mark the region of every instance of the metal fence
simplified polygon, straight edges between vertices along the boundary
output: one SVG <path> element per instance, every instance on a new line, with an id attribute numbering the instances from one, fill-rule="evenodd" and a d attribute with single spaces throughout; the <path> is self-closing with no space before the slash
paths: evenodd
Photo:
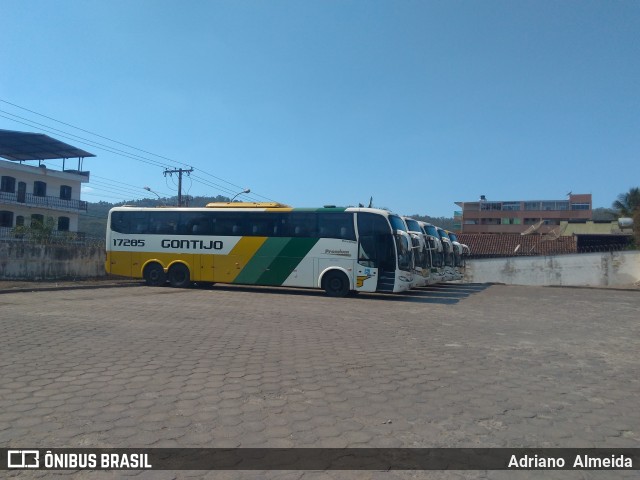
<path id="1" fill-rule="evenodd" d="M 538 250 L 535 248 L 529 251 L 521 249 L 516 252 L 506 253 L 500 253 L 474 254 L 472 250 L 472 254 L 465 257 L 469 259 L 508 258 L 515 257 L 550 256 L 554 256 L 587 253 L 595 253 L 616 252 L 630 250 L 637 250 L 631 244 L 612 243 L 614 244 L 591 245 L 585 246 L 577 246 L 575 251 L 569 251 L 566 249 L 556 250 L 552 248 L 546 248 L 543 250 Z"/>
<path id="2" fill-rule="evenodd" d="M 28 231 L 22 232 L 12 227 L 0 227 L 0 240 L 4 241 L 21 242 L 26 242 L 36 244 L 74 245 L 83 245 L 98 246 L 106 244 L 104 237 L 97 237 L 85 234 L 84 232 L 79 232 L 59 231 L 55 230 L 46 232 Z"/>

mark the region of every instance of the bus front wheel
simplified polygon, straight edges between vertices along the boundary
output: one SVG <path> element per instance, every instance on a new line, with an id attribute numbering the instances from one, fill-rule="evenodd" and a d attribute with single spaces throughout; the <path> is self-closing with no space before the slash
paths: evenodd
<path id="1" fill-rule="evenodd" d="M 345 297 L 349 292 L 349 279 L 343 272 L 337 271 L 329 271 L 323 278 L 323 287 L 327 295 L 331 297 Z"/>
<path id="2" fill-rule="evenodd" d="M 185 288 L 189 286 L 191 282 L 190 279 L 190 273 L 188 267 L 180 263 L 173 266 L 169 269 L 168 279 L 171 286 L 177 288 Z"/>
<path id="3" fill-rule="evenodd" d="M 144 271 L 143 276 L 147 285 L 152 286 L 162 286 L 166 281 L 166 275 L 161 265 L 157 263 L 151 263 L 145 267 Z"/>

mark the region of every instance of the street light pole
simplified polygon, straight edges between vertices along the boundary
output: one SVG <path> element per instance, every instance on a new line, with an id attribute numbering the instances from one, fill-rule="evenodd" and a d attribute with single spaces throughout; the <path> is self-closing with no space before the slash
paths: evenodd
<path id="1" fill-rule="evenodd" d="M 251 192 L 252 191 L 248 188 L 247 188 L 242 191 L 236 194 L 230 201 L 231 204 L 235 199 L 237 197 L 242 194 L 246 194 Z"/>
<path id="2" fill-rule="evenodd" d="M 150 187 L 146 186 L 145 185 L 144 189 L 156 195 L 158 198 L 160 202 L 163 206 L 165 205 L 162 199 L 159 194 L 151 189 Z"/>

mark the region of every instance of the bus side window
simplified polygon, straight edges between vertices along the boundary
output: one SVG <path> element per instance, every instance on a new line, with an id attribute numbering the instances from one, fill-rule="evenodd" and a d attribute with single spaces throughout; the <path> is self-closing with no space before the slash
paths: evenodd
<path id="1" fill-rule="evenodd" d="M 114 211 L 111 215 L 111 230 L 120 233 L 125 233 L 129 228 L 129 224 L 126 212 Z"/>
<path id="2" fill-rule="evenodd" d="M 210 235 L 212 230 L 211 219 L 209 215 L 202 212 L 180 212 L 180 220 L 177 227 L 177 233 L 181 235 Z"/>
<path id="3" fill-rule="evenodd" d="M 316 216 L 314 213 L 298 212 L 292 212 L 289 217 L 291 223 L 290 226 L 292 236 L 303 237 L 318 237 Z"/>
<path id="4" fill-rule="evenodd" d="M 192 232 L 196 234 L 203 235 L 210 235 L 212 232 L 212 227 L 210 222 L 205 218 L 201 218 L 193 226 Z"/>
<path id="5" fill-rule="evenodd" d="M 241 232 L 245 235 L 252 236 L 266 236 L 271 235 L 273 228 L 272 222 L 273 218 L 268 212 L 251 212 L 242 216 L 240 223 L 242 226 Z"/>
<path id="6" fill-rule="evenodd" d="M 130 219 L 130 223 L 126 232 L 124 233 L 137 234 L 144 234 L 148 233 L 148 216 L 146 212 L 125 212 Z"/>
<path id="7" fill-rule="evenodd" d="M 265 233 L 269 230 L 268 225 L 267 223 L 263 221 L 264 222 L 257 222 L 252 225 L 251 230 L 251 235 L 254 236 L 265 236 Z"/>
<path id="8" fill-rule="evenodd" d="M 270 214 L 272 217 L 271 221 L 273 222 L 273 229 L 272 227 L 273 236 L 278 237 L 283 237 L 288 235 L 288 222 L 289 214 Z"/>
<path id="9" fill-rule="evenodd" d="M 344 213 L 338 215 L 338 221 L 337 225 L 339 226 L 339 238 L 343 239 L 352 240 L 356 240 L 354 225 L 354 219 L 353 214 L 348 214 Z"/>
<path id="10" fill-rule="evenodd" d="M 215 227 L 213 234 L 227 236 L 238 235 L 238 220 L 232 212 L 216 212 Z"/>

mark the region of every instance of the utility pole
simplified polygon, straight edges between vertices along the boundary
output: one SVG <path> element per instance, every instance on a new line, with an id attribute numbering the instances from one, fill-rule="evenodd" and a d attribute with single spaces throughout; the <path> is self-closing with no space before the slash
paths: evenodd
<path id="1" fill-rule="evenodd" d="M 185 169 L 180 168 L 178 169 L 168 170 L 167 168 L 163 173 L 166 178 L 167 174 L 171 175 L 174 173 L 178 173 L 178 206 L 181 207 L 182 205 L 182 179 L 183 173 L 189 174 L 193 172 L 193 168 Z"/>

